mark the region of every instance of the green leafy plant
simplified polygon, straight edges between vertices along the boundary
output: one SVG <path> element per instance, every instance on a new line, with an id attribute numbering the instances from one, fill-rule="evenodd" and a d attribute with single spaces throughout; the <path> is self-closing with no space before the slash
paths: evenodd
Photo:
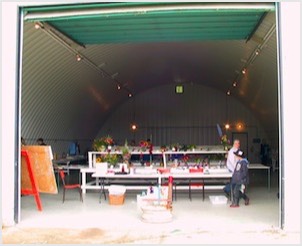
<path id="1" fill-rule="evenodd" d="M 121 152 L 122 150 L 122 156 L 124 161 L 129 161 L 131 157 L 131 154 L 129 149 L 127 140 L 126 139 L 124 146 L 123 145 Z"/>
<path id="2" fill-rule="evenodd" d="M 99 139 L 95 139 L 93 143 L 93 149 L 97 151 L 102 151 L 108 148 L 108 146 L 110 146 L 114 145 L 114 141 L 112 137 L 108 135 Z"/>
<path id="3" fill-rule="evenodd" d="M 106 162 L 112 165 L 116 165 L 118 163 L 119 159 L 118 155 L 117 154 L 113 154 L 107 153 L 108 154 L 100 155 L 96 158 L 96 162 Z"/>

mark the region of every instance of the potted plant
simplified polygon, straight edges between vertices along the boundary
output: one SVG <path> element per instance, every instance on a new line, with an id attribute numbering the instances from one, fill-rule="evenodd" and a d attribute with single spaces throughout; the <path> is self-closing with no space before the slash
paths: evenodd
<path id="1" fill-rule="evenodd" d="M 226 134 L 225 134 L 221 136 L 221 143 L 223 146 L 224 150 L 228 150 L 228 149 L 230 146 L 230 141 L 228 139 Z"/>
<path id="2" fill-rule="evenodd" d="M 109 135 L 106 136 L 99 139 L 95 139 L 93 143 L 93 149 L 97 151 L 104 151 L 108 150 L 110 151 L 112 146 L 114 145 L 114 141 L 112 137 Z"/>

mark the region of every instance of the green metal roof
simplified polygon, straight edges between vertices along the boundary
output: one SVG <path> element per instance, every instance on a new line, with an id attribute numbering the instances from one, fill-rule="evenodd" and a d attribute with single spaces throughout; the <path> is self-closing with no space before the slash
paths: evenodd
<path id="1" fill-rule="evenodd" d="M 183 4 L 125 3 L 113 3 L 109 4 L 90 4 L 54 6 L 39 8 L 28 8 L 24 10 L 26 20 L 46 22 L 70 38 L 79 43 L 86 44 L 117 43 L 132 42 L 192 41 L 211 40 L 241 40 L 248 39 L 264 16 L 267 12 L 274 10 L 274 5 L 265 5 L 261 7 L 254 5 L 244 5 L 236 6 L 225 4 L 226 8 L 222 8 L 218 5 L 200 4 Z"/>

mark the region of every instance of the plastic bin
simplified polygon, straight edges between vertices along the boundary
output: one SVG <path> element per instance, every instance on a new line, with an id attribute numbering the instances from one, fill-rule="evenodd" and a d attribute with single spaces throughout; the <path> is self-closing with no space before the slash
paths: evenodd
<path id="1" fill-rule="evenodd" d="M 125 198 L 125 194 L 121 195 L 110 195 L 109 193 L 109 204 L 112 205 L 123 205 L 124 203 Z"/>
<path id="2" fill-rule="evenodd" d="M 125 198 L 126 187 L 121 185 L 110 185 L 108 191 L 109 189 L 109 204 L 112 205 L 120 205 L 124 204 Z"/>
<path id="3" fill-rule="evenodd" d="M 228 201 L 227 197 L 226 197 L 222 195 L 218 196 L 209 196 L 210 200 L 213 205 L 218 205 L 227 204 L 227 199 Z"/>

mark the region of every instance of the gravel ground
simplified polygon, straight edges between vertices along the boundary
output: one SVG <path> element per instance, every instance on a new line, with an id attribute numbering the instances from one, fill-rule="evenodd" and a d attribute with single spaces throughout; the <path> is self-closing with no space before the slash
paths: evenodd
<path id="1" fill-rule="evenodd" d="M 115 231 L 103 230 L 98 228 L 78 229 L 54 228 L 24 228 L 16 226 L 14 227 L 2 228 L 2 240 L 3 244 L 230 244 L 285 244 L 296 244 L 300 243 L 300 233 L 287 233 L 281 230 L 272 229 L 272 230 L 254 232 L 252 231 L 238 232 L 222 231 L 218 232 L 206 231 L 195 231 L 193 232 L 177 230 L 160 233 L 154 233 L 150 232 L 140 233 L 124 230 Z"/>

